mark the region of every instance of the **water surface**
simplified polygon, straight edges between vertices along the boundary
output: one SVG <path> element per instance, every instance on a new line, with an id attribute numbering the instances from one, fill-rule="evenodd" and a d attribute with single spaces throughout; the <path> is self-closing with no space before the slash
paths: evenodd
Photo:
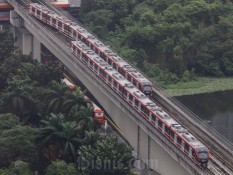
<path id="1" fill-rule="evenodd" d="M 224 91 L 220 92 L 210 93 L 203 94 L 191 95 L 176 97 L 179 101 L 187 107 L 193 112 L 201 118 L 206 121 L 215 129 L 225 137 L 233 143 L 233 91 Z"/>

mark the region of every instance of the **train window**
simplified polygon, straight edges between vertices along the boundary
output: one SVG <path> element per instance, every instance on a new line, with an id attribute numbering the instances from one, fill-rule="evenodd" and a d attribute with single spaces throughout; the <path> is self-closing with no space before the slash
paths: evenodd
<path id="1" fill-rule="evenodd" d="M 122 74 L 125 78 L 125 73 L 126 72 L 122 71 Z"/>
<path id="2" fill-rule="evenodd" d="M 112 64 L 112 62 L 109 58 L 108 62 L 111 66 Z"/>
<path id="3" fill-rule="evenodd" d="M 91 59 L 90 61 L 90 65 L 92 68 L 93 64 L 93 61 Z"/>
<path id="4" fill-rule="evenodd" d="M 36 13 L 35 12 L 35 9 L 33 8 L 32 7 L 32 12 Z"/>
<path id="5" fill-rule="evenodd" d="M 46 18 L 46 14 L 42 13 L 42 16 L 45 20 Z"/>
<path id="6" fill-rule="evenodd" d="M 113 81 L 113 84 L 116 88 L 117 86 L 117 82 L 115 81 Z"/>
<path id="7" fill-rule="evenodd" d="M 106 56 L 104 55 L 102 57 L 106 62 Z"/>
<path id="8" fill-rule="evenodd" d="M 40 15 L 41 12 L 37 10 L 37 15 Z"/>
<path id="9" fill-rule="evenodd" d="M 177 136 L 177 142 L 180 146 L 182 141 L 181 138 Z"/>
<path id="10" fill-rule="evenodd" d="M 129 94 L 129 100 L 132 101 L 133 101 L 133 96 Z"/>
<path id="11" fill-rule="evenodd" d="M 162 123 L 159 119 L 158 121 L 158 125 L 161 129 L 162 127 Z"/>
<path id="12" fill-rule="evenodd" d="M 136 85 L 137 85 L 137 83 L 135 79 L 133 79 L 133 84 Z"/>
<path id="13" fill-rule="evenodd" d="M 145 112 L 145 107 L 143 106 L 141 106 L 141 111 Z"/>
<path id="14" fill-rule="evenodd" d="M 107 76 L 105 72 L 103 70 L 102 74 L 105 79 L 106 79 Z"/>
<path id="15" fill-rule="evenodd" d="M 78 48 L 77 51 L 78 55 L 81 55 L 81 52 Z"/>
<path id="16" fill-rule="evenodd" d="M 186 143 L 185 142 L 184 148 L 188 153 L 189 151 L 189 145 Z"/>
<path id="17" fill-rule="evenodd" d="M 77 32 L 73 31 L 73 36 L 76 37 L 76 33 Z"/>
<path id="18" fill-rule="evenodd" d="M 98 67 L 95 63 L 94 68 L 97 72 L 98 68 Z"/>
<path id="19" fill-rule="evenodd" d="M 152 121 L 156 122 L 154 121 L 156 121 L 156 117 L 152 114 Z"/>
<path id="20" fill-rule="evenodd" d="M 149 112 L 146 108 L 144 112 L 147 116 L 149 116 Z"/>
<path id="21" fill-rule="evenodd" d="M 56 21 L 53 17 L 52 19 L 52 23 L 55 24 L 56 24 Z"/>
<path id="22" fill-rule="evenodd" d="M 119 68 L 118 71 L 119 73 L 123 75 L 124 71 L 123 70 Z"/>
<path id="23" fill-rule="evenodd" d="M 193 149 L 192 150 L 192 155 L 193 157 L 197 157 Z"/>
<path id="24" fill-rule="evenodd" d="M 78 35 L 78 38 L 81 39 L 82 39 L 82 37 L 79 33 Z"/>
<path id="25" fill-rule="evenodd" d="M 123 93 L 123 89 L 120 85 L 119 87 L 119 91 L 122 93 Z"/>
<path id="26" fill-rule="evenodd" d="M 115 63 L 113 63 L 113 68 L 116 69 L 117 68 Z"/>
<path id="27" fill-rule="evenodd" d="M 68 25 L 67 28 L 67 29 L 69 33 L 71 33 L 71 29 Z"/>
<path id="28" fill-rule="evenodd" d="M 170 135 L 170 136 L 173 140 L 174 138 L 174 134 L 171 130 Z"/>
<path id="29" fill-rule="evenodd" d="M 128 79 L 131 83 L 131 79 L 130 75 L 127 74 L 127 81 Z"/>
<path id="30" fill-rule="evenodd" d="M 139 90 L 142 91 L 141 85 L 140 87 L 139 85 Z"/>
<path id="31" fill-rule="evenodd" d="M 124 96 L 127 97 L 127 91 L 124 90 Z"/>
<path id="32" fill-rule="evenodd" d="M 69 27 L 66 25 L 64 25 L 64 29 L 67 30 L 68 30 Z"/>
<path id="33" fill-rule="evenodd" d="M 168 134 L 170 134 L 170 130 L 166 125 L 165 127 L 165 132 Z"/>
<path id="34" fill-rule="evenodd" d="M 83 58 L 85 62 L 88 62 L 88 59 L 86 55 L 84 55 Z"/>
<path id="35" fill-rule="evenodd" d="M 110 83 L 112 80 L 112 79 L 109 75 L 108 80 Z"/>
<path id="36" fill-rule="evenodd" d="M 138 108 L 139 105 L 139 101 L 137 100 L 135 100 L 135 104 Z"/>
<path id="37" fill-rule="evenodd" d="M 62 27 L 62 24 L 59 20 L 58 23 L 58 27 Z"/>

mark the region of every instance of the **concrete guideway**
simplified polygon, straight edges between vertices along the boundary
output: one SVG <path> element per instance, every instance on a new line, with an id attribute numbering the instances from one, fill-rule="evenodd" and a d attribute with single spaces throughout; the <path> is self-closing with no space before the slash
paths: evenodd
<path id="1" fill-rule="evenodd" d="M 108 112 L 127 138 L 129 142 L 134 148 L 136 152 L 136 156 L 142 159 L 148 166 L 150 168 L 162 174 L 174 174 L 174 169 L 178 175 L 187 174 L 207 174 L 207 172 L 200 169 L 188 158 L 166 139 L 153 127 L 147 122 L 126 102 L 120 98 L 117 94 L 112 91 L 112 89 L 102 82 L 92 71 L 88 69 L 78 60 L 72 55 L 67 45 L 61 42 L 51 33 L 47 31 L 45 27 L 44 27 L 34 19 L 22 8 L 18 5 L 16 1 L 8 0 L 15 8 L 15 10 L 19 15 L 13 12 L 11 14 L 12 18 L 11 23 L 22 30 L 15 29 L 15 31 L 22 32 L 24 33 L 23 37 L 18 41 L 22 40 L 23 44 L 22 44 L 25 55 L 32 50 L 34 59 L 38 57 L 37 51 L 41 49 L 37 46 L 41 43 L 47 47 L 60 61 L 70 69 L 95 97 L 102 105 L 107 112 Z M 27 30 L 21 29 L 25 26 Z M 20 34 L 14 33 L 18 36 Z"/>

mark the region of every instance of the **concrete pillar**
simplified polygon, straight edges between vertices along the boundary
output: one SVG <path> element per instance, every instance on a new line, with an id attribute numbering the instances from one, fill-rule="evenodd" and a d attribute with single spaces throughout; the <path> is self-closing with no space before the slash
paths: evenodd
<path id="1" fill-rule="evenodd" d="M 22 48 L 22 53 L 26 55 L 29 55 L 32 51 L 32 37 L 33 37 L 31 33 L 27 30 L 26 29 L 22 29 L 22 34 L 21 32 L 22 36 L 22 45 L 23 43 Z"/>
<path id="2" fill-rule="evenodd" d="M 35 59 L 39 61 L 37 62 L 41 62 L 41 44 L 39 40 L 35 37 L 33 35 L 33 43 L 32 41 L 33 46 L 32 51 L 32 55 L 33 59 Z"/>

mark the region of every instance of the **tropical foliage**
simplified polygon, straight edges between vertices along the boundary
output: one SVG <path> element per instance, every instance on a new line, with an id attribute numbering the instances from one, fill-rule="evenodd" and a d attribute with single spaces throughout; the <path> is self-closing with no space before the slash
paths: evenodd
<path id="1" fill-rule="evenodd" d="M 71 89 L 61 82 L 64 77 L 62 68 L 57 61 L 53 62 L 48 61 L 47 64 L 41 64 L 34 60 L 29 56 L 24 55 L 13 47 L 13 43 L 12 36 L 5 32 L 0 33 L 0 39 L 2 39 L 0 43 L 0 154 L 0 174 L 5 175 L 32 175 L 37 170 L 39 174 L 52 175 L 73 175 L 82 174 L 82 170 L 77 168 L 77 162 L 78 151 L 81 146 L 95 147 L 101 136 L 96 132 L 99 127 L 97 121 L 93 119 L 92 114 L 93 106 L 88 101 L 83 93 L 77 88 Z M 123 149 L 129 146 L 122 144 Z M 130 148 L 128 154 L 132 154 Z"/>
<path id="2" fill-rule="evenodd" d="M 187 81 L 187 73 L 191 75 L 194 73 L 200 76 L 233 76 L 233 26 L 232 22 L 233 18 L 233 2 L 229 0 L 135 0 L 130 0 L 126 1 L 122 0 L 85 0 L 82 4 L 82 22 L 98 36 L 103 39 L 119 53 L 150 76 L 163 84 L 176 83 L 180 81 Z M 189 80 L 193 80 L 194 76 L 188 76 Z"/>

